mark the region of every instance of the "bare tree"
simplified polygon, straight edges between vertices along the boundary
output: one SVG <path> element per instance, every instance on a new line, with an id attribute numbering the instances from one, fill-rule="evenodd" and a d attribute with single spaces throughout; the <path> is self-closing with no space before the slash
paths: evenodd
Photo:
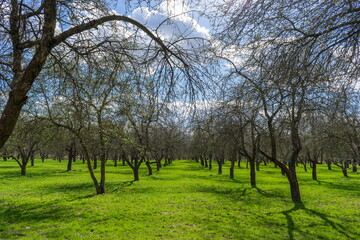
<path id="1" fill-rule="evenodd" d="M 92 30 L 108 22 L 123 22 L 140 30 L 153 42 L 159 47 L 154 49 L 155 54 L 150 58 L 163 59 L 166 63 L 177 65 L 181 70 L 190 67 L 180 56 L 179 51 L 174 52 L 176 48 L 175 44 L 171 49 L 157 36 L 142 24 L 127 16 L 113 14 L 103 1 L 71 2 L 53 0 L 35 1 L 1 1 L 0 33 L 1 39 L 1 51 L 0 62 L 2 71 L 1 75 L 2 91 L 2 101 L 6 102 L 3 107 L 0 119 L 0 147 L 4 145 L 14 128 L 22 108 L 27 101 L 27 94 L 32 87 L 43 67 L 48 57 L 56 47 L 68 46 L 76 53 L 84 53 L 78 49 L 76 43 L 85 49 L 85 53 L 94 50 L 105 43 L 111 42 L 107 37 L 101 38 L 91 33 Z M 126 53 L 121 52 L 124 56 Z"/>

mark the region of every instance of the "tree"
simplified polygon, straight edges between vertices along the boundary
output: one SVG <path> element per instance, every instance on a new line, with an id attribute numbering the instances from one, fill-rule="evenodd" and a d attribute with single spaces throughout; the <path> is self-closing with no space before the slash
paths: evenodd
<path id="1" fill-rule="evenodd" d="M 47 119 L 56 126 L 68 130 L 72 135 L 69 141 L 69 161 L 68 170 L 70 170 L 71 163 L 74 159 L 75 143 L 74 138 L 76 138 L 84 155 L 90 175 L 93 181 L 97 194 L 101 194 L 105 193 L 106 166 L 107 154 L 111 144 L 109 138 L 112 125 L 110 118 L 112 112 L 111 103 L 113 103 L 113 91 L 116 85 L 121 83 L 121 78 L 118 82 L 119 65 L 111 59 L 108 59 L 100 65 L 93 65 L 89 62 L 83 63 L 76 68 L 71 68 L 75 63 L 59 64 L 59 70 L 57 78 L 63 79 L 64 83 L 57 88 L 52 86 L 42 85 L 39 86 L 43 94 L 44 104 L 47 112 L 47 116 L 41 115 L 37 117 Z M 100 180 L 97 179 L 91 161 L 91 153 L 90 149 L 97 149 L 99 154 L 100 166 Z"/>
<path id="2" fill-rule="evenodd" d="M 94 29 L 108 22 L 117 21 L 124 22 L 142 30 L 150 39 L 161 47 L 155 52 L 163 51 L 155 56 L 162 56 L 169 63 L 173 62 L 170 57 L 174 57 L 177 61 L 178 66 L 186 67 L 190 66 L 178 55 L 165 45 L 163 41 L 147 28 L 143 25 L 131 18 L 121 15 L 114 15 L 106 5 L 101 1 L 90 1 L 86 4 L 81 2 L 67 2 L 54 0 L 34 1 L 25 2 L 13 0 L 9 2 L 5 1 L 1 2 L 0 32 L 2 53 L 0 57 L 0 64 L 4 72 L 1 76 L 1 81 L 5 82 L 6 86 L 4 90 L 5 94 L 2 98 L 6 101 L 0 117 L 0 147 L 3 146 L 13 131 L 22 108 L 27 101 L 27 95 L 44 66 L 48 57 L 57 46 L 68 46 L 77 52 L 74 41 L 70 41 L 72 37 L 80 36 L 80 45 L 86 43 L 86 51 L 93 50 L 105 43 L 109 42 L 106 38 L 96 37 L 97 41 L 91 41 L 95 38 L 93 34 L 88 34 L 90 29 Z M 81 8 L 88 15 L 84 17 L 79 13 Z M 60 25 L 60 29 L 56 28 Z"/>
<path id="3" fill-rule="evenodd" d="M 327 86 L 332 82 L 353 82 L 357 73 L 356 69 L 358 48 L 359 21 L 357 15 L 360 10 L 357 5 L 350 1 L 342 2 L 338 4 L 330 1 L 298 1 L 292 2 L 254 1 L 246 1 L 233 5 L 233 1 L 227 1 L 221 6 L 225 11 L 218 13 L 222 16 L 220 23 L 229 23 L 221 26 L 219 38 L 223 43 L 224 48 L 221 57 L 228 59 L 233 63 L 234 72 L 241 80 L 239 85 L 248 82 L 256 91 L 262 106 L 264 119 L 267 135 L 270 151 L 260 150 L 261 154 L 278 165 L 288 178 L 293 202 L 301 202 L 300 191 L 297 180 L 295 166 L 302 148 L 299 127 L 305 112 L 309 111 L 310 101 L 319 92 L 324 93 L 319 82 Z M 291 145 L 284 148 L 278 143 L 282 137 Z M 283 148 L 288 153 L 280 158 L 279 154 Z M 304 18 L 310 20 L 304 22 Z"/>
<path id="4" fill-rule="evenodd" d="M 43 131 L 41 130 L 44 129 L 39 127 L 44 124 L 29 116 L 23 115 L 17 125 L 14 134 L 7 145 L 12 149 L 12 153 L 11 157 L 17 162 L 21 169 L 21 175 L 25 176 L 27 168 L 29 161 L 31 161 L 31 166 L 34 166 L 35 151 L 39 150 L 38 149 L 38 144 L 41 140 Z"/>

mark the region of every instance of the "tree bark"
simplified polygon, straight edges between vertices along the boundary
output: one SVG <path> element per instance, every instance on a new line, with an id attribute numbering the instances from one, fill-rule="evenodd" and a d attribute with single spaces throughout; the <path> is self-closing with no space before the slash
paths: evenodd
<path id="1" fill-rule="evenodd" d="M 352 165 L 352 171 L 355 173 L 357 173 L 357 163 L 355 160 Z"/>
<path id="2" fill-rule="evenodd" d="M 148 169 L 148 175 L 151 176 L 152 174 L 152 168 L 150 162 L 151 161 L 146 161 L 146 165 Z"/>
<path id="3" fill-rule="evenodd" d="M 326 161 L 326 162 L 328 169 L 328 170 L 332 170 L 331 163 L 331 161 Z"/>
<path id="4" fill-rule="evenodd" d="M 252 187 L 256 187 L 256 176 L 255 163 L 255 159 L 248 160 L 250 161 L 250 182 Z"/>
<path id="5" fill-rule="evenodd" d="M 230 179 L 234 179 L 234 175 L 235 161 L 234 159 L 231 160 L 230 173 Z"/>
<path id="6" fill-rule="evenodd" d="M 312 179 L 316 181 L 317 181 L 317 163 L 316 162 L 312 162 Z"/>
<path id="7" fill-rule="evenodd" d="M 344 177 L 348 177 L 347 170 L 346 166 L 344 165 L 342 168 L 342 172 Z"/>
<path id="8" fill-rule="evenodd" d="M 139 167 L 134 166 L 136 167 L 133 168 L 134 180 L 135 181 L 139 181 Z"/>
<path id="9" fill-rule="evenodd" d="M 222 174 L 222 160 L 221 159 L 217 159 L 218 167 L 218 174 Z"/>
<path id="10" fill-rule="evenodd" d="M 22 164 L 24 165 L 21 165 L 21 175 L 24 176 L 26 175 L 26 165 Z"/>
<path id="11" fill-rule="evenodd" d="M 160 171 L 161 166 L 162 167 L 161 163 L 161 159 L 156 159 L 156 167 L 157 167 L 156 171 Z"/>
<path id="12" fill-rule="evenodd" d="M 30 156 L 31 166 L 34 166 L 34 162 L 35 158 L 33 153 L 32 152 Z"/>
<path id="13" fill-rule="evenodd" d="M 93 169 L 97 169 L 97 158 L 95 154 L 93 157 Z"/>

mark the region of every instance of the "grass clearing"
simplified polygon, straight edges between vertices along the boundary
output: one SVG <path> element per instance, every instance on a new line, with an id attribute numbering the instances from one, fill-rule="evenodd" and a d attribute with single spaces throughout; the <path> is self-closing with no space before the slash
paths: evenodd
<path id="1" fill-rule="evenodd" d="M 257 188 L 252 188 L 249 183 L 249 174 L 247 168 L 236 169 L 235 180 L 228 179 L 228 162 L 224 167 L 225 174 L 218 175 L 216 169 L 209 170 L 192 161 L 178 160 L 151 176 L 146 176 L 147 172 L 145 165 L 141 169 L 139 182 L 132 182 L 132 170 L 126 166 L 113 167 L 109 160 L 107 170 L 107 193 L 103 195 L 95 195 L 95 190 L 85 165 L 75 161 L 72 172 L 66 172 L 66 161 L 60 163 L 52 160 L 46 160 L 44 164 L 37 160 L 34 167 L 28 167 L 27 176 L 20 176 L 20 169 L 14 161 L 0 162 L 0 239 L 307 239 L 360 239 L 360 175 L 349 173 L 350 178 L 344 178 L 340 169 L 327 170 L 325 166 L 318 166 L 318 181 L 311 180 L 311 172 L 305 173 L 300 166 L 298 172 L 299 181 L 305 208 L 300 208 L 292 203 L 286 178 L 280 174 L 280 170 L 271 166 L 262 166 L 257 175 Z"/>

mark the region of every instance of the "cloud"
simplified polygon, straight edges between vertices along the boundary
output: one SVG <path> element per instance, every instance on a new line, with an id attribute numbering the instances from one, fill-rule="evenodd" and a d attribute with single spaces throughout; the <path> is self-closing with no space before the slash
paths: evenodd
<path id="1" fill-rule="evenodd" d="M 138 21 L 143 24 L 150 29 L 155 32 L 164 40 L 170 41 L 179 40 L 179 38 L 195 39 L 197 38 L 210 39 L 209 30 L 199 24 L 194 18 L 190 16 L 190 8 L 182 1 L 166 0 L 162 2 L 157 10 L 150 10 L 146 7 L 142 7 L 135 9 L 132 13 L 130 17 Z"/>

